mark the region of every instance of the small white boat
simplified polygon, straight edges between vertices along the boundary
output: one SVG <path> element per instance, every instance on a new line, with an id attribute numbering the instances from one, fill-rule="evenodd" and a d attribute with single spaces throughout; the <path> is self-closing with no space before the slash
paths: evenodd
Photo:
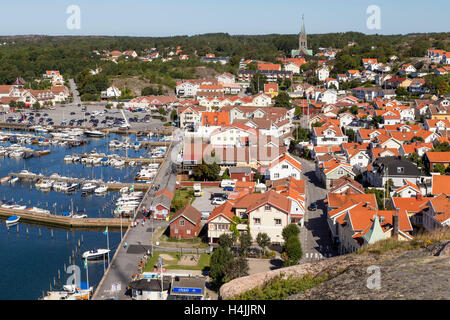
<path id="1" fill-rule="evenodd" d="M 86 192 L 93 192 L 96 188 L 97 190 L 97 186 L 95 184 L 89 183 L 87 183 L 82 186 L 81 191 Z"/>
<path id="2" fill-rule="evenodd" d="M 67 162 L 72 162 L 73 161 L 73 157 L 71 155 L 67 155 L 66 157 L 65 155 L 64 161 Z"/>
<path id="3" fill-rule="evenodd" d="M 12 216 L 10 217 L 5 221 L 7 226 L 8 226 L 18 223 L 18 222 L 20 219 L 20 217 L 16 216 Z"/>
<path id="4" fill-rule="evenodd" d="M 16 177 L 10 180 L 11 185 L 12 184 L 16 183 L 16 182 L 20 180 L 18 179 L 20 178 Z"/>
<path id="5" fill-rule="evenodd" d="M 78 214 L 73 214 L 72 217 L 73 218 L 79 219 L 88 218 L 87 214 L 86 214 L 76 213 Z"/>
<path id="6" fill-rule="evenodd" d="M 108 249 L 95 249 L 88 251 L 84 252 L 82 256 L 84 260 L 85 259 L 94 259 L 103 257 L 104 255 L 109 253 L 111 251 Z"/>
<path id="7" fill-rule="evenodd" d="M 14 210 L 22 211 L 26 209 L 28 207 L 24 205 L 15 205 L 11 208 Z"/>
<path id="8" fill-rule="evenodd" d="M 128 187 L 125 187 L 121 188 L 119 192 L 123 194 L 124 194 L 129 192 L 129 188 Z"/>
<path id="9" fill-rule="evenodd" d="M 96 189 L 95 188 L 95 192 L 94 190 L 95 194 L 105 194 L 108 190 L 107 186 L 103 185 L 104 186 L 101 186 Z"/>

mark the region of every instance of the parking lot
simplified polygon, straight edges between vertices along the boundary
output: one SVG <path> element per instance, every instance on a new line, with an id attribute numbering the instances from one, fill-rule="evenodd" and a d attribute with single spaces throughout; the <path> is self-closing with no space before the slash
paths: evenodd
<path id="1" fill-rule="evenodd" d="M 204 187 L 202 188 L 203 196 L 199 197 L 196 197 L 196 198 L 192 204 L 193 208 L 194 207 L 201 212 L 212 212 L 214 208 L 218 206 L 219 205 L 215 205 L 211 204 L 211 194 L 214 193 L 224 193 L 228 195 L 232 192 L 223 191 L 223 188 L 219 187 Z"/>
<path id="2" fill-rule="evenodd" d="M 37 111 L 27 109 L 14 113 L 9 113 L 3 116 L 1 120 L 10 123 L 20 123 L 30 125 L 40 125 L 82 127 L 92 127 L 100 129 L 107 128 L 119 127 L 125 123 L 121 110 L 115 109 L 107 109 L 100 105 L 87 105 L 82 107 L 70 105 L 66 106 L 62 105 L 57 107 L 41 109 Z M 147 111 L 137 111 L 133 112 L 123 109 L 124 113 L 131 128 L 139 130 L 148 129 L 163 128 L 165 124 L 158 119 L 153 119 L 151 113 Z M 158 112 L 153 115 L 160 115 Z"/>

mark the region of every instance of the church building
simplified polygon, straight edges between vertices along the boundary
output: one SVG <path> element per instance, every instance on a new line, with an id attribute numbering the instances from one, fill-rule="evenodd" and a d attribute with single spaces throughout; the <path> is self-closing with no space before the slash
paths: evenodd
<path id="1" fill-rule="evenodd" d="M 305 28 L 304 20 L 304 16 L 302 16 L 302 23 L 301 32 L 299 36 L 299 48 L 300 49 L 296 50 L 295 49 L 291 51 L 291 57 L 296 58 L 294 57 L 305 56 L 310 56 L 314 55 L 312 50 L 308 50 L 307 45 L 307 36 Z"/>

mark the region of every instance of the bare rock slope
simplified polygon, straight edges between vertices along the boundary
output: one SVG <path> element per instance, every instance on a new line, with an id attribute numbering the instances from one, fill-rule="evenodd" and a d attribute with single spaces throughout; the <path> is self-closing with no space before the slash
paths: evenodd
<path id="1" fill-rule="evenodd" d="M 350 254 L 322 260 L 317 262 L 298 265 L 240 278 L 223 285 L 220 290 L 220 296 L 224 299 L 228 299 L 262 285 L 267 281 L 278 276 L 285 278 L 293 277 L 298 278 L 308 274 L 316 276 L 328 275 L 328 280 L 304 292 L 290 296 L 288 300 L 307 300 L 365 299 L 369 300 L 384 299 L 450 299 L 450 241 L 447 240 L 425 248 L 407 251 L 391 252 L 380 254 Z M 379 274 L 379 282 L 374 281 L 375 273 Z"/>

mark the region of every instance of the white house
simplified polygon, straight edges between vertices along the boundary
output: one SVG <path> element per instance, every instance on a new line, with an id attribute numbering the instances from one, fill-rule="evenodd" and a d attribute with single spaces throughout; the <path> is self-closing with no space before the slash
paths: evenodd
<path id="1" fill-rule="evenodd" d="M 318 80 L 322 82 L 329 78 L 329 72 L 328 67 L 325 66 L 316 70 L 316 74 L 318 78 Z"/>
<path id="2" fill-rule="evenodd" d="M 121 96 L 121 90 L 116 87 L 112 85 L 105 91 L 103 91 L 101 92 L 101 96 L 104 98 L 117 98 Z"/>
<path id="3" fill-rule="evenodd" d="M 284 179 L 285 178 L 292 177 L 296 179 L 300 179 L 301 177 L 302 167 L 300 162 L 294 158 L 288 153 L 284 153 L 274 160 L 273 160 L 268 169 L 269 175 L 269 179 L 272 180 Z"/>

